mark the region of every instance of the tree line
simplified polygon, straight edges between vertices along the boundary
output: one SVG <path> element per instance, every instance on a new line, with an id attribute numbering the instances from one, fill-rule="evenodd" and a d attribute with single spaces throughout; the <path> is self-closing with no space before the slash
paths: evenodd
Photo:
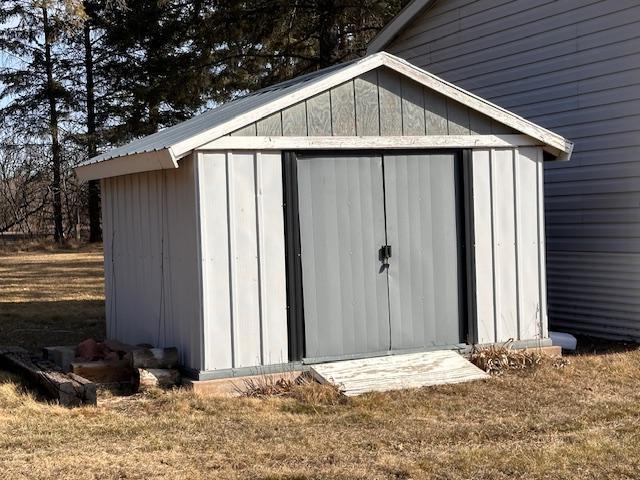
<path id="1" fill-rule="evenodd" d="M 112 147 L 170 126 L 227 100 L 277 82 L 362 55 L 368 42 L 400 9 L 407 0 L 257 0 L 251 1 L 189 0 L 16 0 L 0 3 L 0 231 L 34 235 L 51 234 L 57 243 L 87 231 L 90 241 L 100 241 L 100 185 L 95 181 L 80 186 L 72 173 L 74 165 Z"/>

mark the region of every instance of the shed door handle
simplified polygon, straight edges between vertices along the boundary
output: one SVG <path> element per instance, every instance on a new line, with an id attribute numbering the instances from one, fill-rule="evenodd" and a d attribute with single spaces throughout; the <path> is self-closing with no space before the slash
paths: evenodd
<path id="1" fill-rule="evenodd" d="M 389 263 L 389 259 L 392 255 L 392 250 L 391 245 L 383 245 L 379 250 L 379 261 L 386 265 Z"/>

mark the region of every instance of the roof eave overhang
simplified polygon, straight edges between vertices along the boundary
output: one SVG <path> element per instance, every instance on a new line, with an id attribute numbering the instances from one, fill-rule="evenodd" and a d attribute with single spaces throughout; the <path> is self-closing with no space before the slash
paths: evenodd
<path id="1" fill-rule="evenodd" d="M 178 168 L 178 164 L 177 159 L 169 148 L 158 150 L 132 154 L 125 156 L 121 156 L 98 162 L 88 163 L 81 164 L 74 169 L 79 180 L 83 182 L 87 181 L 155 170 L 173 169 Z"/>

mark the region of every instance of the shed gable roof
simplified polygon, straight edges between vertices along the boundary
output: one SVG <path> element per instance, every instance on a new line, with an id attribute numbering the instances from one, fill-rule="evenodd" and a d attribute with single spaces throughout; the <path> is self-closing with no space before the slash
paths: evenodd
<path id="1" fill-rule="evenodd" d="M 386 52 L 380 52 L 355 61 L 334 66 L 269 87 L 227 103 L 179 124 L 109 151 L 80 164 L 75 171 L 82 177 L 89 169 L 99 168 L 106 173 L 111 166 L 125 162 L 131 167 L 128 173 L 167 168 L 177 168 L 177 161 L 199 147 L 231 133 L 278 111 L 302 101 L 374 69 L 384 66 L 433 90 L 541 142 L 561 157 L 568 158 L 574 145 L 564 138 L 494 104 L 485 100 Z M 93 174 L 93 179 L 101 176 Z"/>

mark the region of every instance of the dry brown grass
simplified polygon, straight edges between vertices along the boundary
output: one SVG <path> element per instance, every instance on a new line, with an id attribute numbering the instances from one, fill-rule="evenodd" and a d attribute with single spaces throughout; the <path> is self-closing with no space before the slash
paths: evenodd
<path id="1" fill-rule="evenodd" d="M 635 479 L 640 477 L 640 353 L 634 346 L 616 351 L 578 355 L 563 370 L 544 363 L 537 368 L 512 372 L 481 382 L 356 397 L 334 405 L 314 405 L 306 399 L 270 397 L 265 399 L 244 398 L 218 399 L 180 391 L 156 392 L 128 398 L 114 397 L 103 399 L 98 406 L 69 410 L 41 402 L 23 390 L 15 377 L 0 374 L 0 478 L 98 479 L 378 479 Z M 44 267 L 68 268 L 56 253 L 37 261 Z M 98 277 L 88 268 L 87 284 L 98 283 Z M 69 286 L 61 286 L 60 296 L 70 294 Z M 28 295 L 12 293 L 28 305 Z M 5 295 L 4 283 L 0 295 Z"/>
<path id="2" fill-rule="evenodd" d="M 558 368 L 566 366 L 569 362 L 566 358 L 549 356 L 539 352 L 534 349 L 524 350 L 513 349 L 513 341 L 509 341 L 502 344 L 485 347 L 474 347 L 469 355 L 469 360 L 481 369 L 492 375 L 501 375 L 511 370 L 517 370 L 534 369 L 546 363 Z"/>
<path id="3" fill-rule="evenodd" d="M 269 375 L 258 375 L 244 379 L 240 385 L 236 385 L 236 391 L 242 396 L 250 398 L 267 398 L 274 397 L 295 399 L 302 403 L 313 406 L 334 405 L 346 402 L 346 398 L 338 386 L 330 383 L 319 383 L 307 374 L 297 375 L 285 374 L 281 376 Z"/>
<path id="4" fill-rule="evenodd" d="M 37 350 L 47 345 L 75 343 L 90 336 L 100 338 L 104 337 L 104 298 L 102 253 L 99 246 L 83 247 L 71 246 L 60 248 L 49 244 L 46 250 L 30 251 L 32 244 L 18 243 L 0 250 L 0 345 L 19 345 L 32 350 Z"/>

